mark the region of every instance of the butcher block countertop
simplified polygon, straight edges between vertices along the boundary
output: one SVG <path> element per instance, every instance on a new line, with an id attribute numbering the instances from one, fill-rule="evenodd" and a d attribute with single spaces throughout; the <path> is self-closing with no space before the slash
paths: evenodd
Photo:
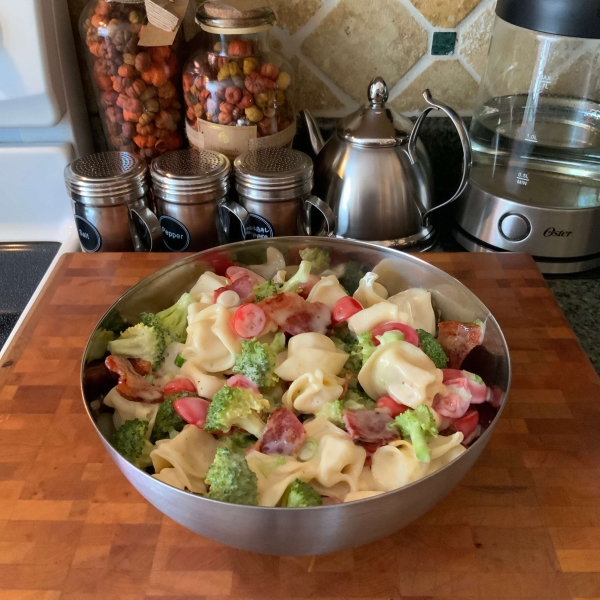
<path id="1" fill-rule="evenodd" d="M 364 547 L 319 557 L 271 557 L 230 549 L 183 529 L 146 502 L 125 479 L 107 455 L 85 413 L 79 387 L 80 358 L 91 330 L 112 302 L 139 280 L 182 256 L 166 254 L 65 254 L 0 366 L 0 600 L 38 600 L 247 599 L 332 598 L 442 600 L 505 598 L 557 600 L 600 598 L 600 381 L 531 258 L 523 254 L 424 254 L 420 257 L 455 276 L 477 294 L 495 315 L 509 340 L 514 374 L 508 404 L 485 452 L 459 486 L 437 507 L 400 532 Z"/>

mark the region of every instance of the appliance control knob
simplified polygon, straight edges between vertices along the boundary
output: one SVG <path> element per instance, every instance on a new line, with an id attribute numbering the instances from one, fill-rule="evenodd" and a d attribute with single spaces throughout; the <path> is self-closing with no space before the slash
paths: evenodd
<path id="1" fill-rule="evenodd" d="M 517 213 L 507 213 L 500 218 L 499 225 L 499 230 L 502 236 L 509 241 L 518 242 L 523 240 L 528 237 L 531 232 L 531 224 L 527 218 Z"/>

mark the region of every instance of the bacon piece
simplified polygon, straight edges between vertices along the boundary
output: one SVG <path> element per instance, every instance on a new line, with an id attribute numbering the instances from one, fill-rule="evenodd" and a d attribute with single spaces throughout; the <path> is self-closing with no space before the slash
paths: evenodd
<path id="1" fill-rule="evenodd" d="M 397 430 L 387 428 L 393 421 L 389 414 L 373 410 L 361 409 L 356 410 L 348 409 L 343 412 L 343 419 L 347 430 L 355 443 L 364 444 L 368 445 L 371 452 L 375 446 L 381 446 L 386 444 L 399 438 L 399 434 Z"/>
<path id="2" fill-rule="evenodd" d="M 152 373 L 152 367 L 151 362 L 143 359 L 137 358 L 130 358 L 128 359 L 136 373 L 142 376 L 148 375 Z"/>
<path id="3" fill-rule="evenodd" d="M 268 318 L 279 326 L 285 332 L 291 335 L 297 335 L 303 333 L 313 332 L 325 334 L 331 323 L 331 310 L 321 302 L 309 302 L 297 294 L 291 293 L 280 293 L 263 300 L 258 304 L 264 311 Z"/>
<path id="4" fill-rule="evenodd" d="M 469 390 L 471 394 L 470 404 L 480 404 L 486 401 L 490 398 L 491 392 L 490 390 L 481 379 L 481 378 L 474 374 L 467 371 L 454 369 L 443 369 L 443 383 L 445 384 L 450 381 L 463 378 L 467 379 Z"/>
<path id="5" fill-rule="evenodd" d="M 433 403 L 433 409 L 441 416 L 453 419 L 461 418 L 468 411 L 471 402 L 472 396 L 469 386 L 469 381 L 465 376 L 447 381 L 445 384 L 447 388 L 447 393 L 443 396 L 439 394 L 435 396 Z"/>
<path id="6" fill-rule="evenodd" d="M 123 397 L 131 401 L 152 404 L 163 402 L 163 394 L 159 389 L 149 384 L 147 380 L 136 372 L 131 364 L 127 359 L 118 356 L 110 355 L 105 359 L 105 364 L 108 369 L 119 376 L 119 381 L 117 387 L 117 392 Z"/>
<path id="7" fill-rule="evenodd" d="M 437 340 L 449 359 L 448 367 L 451 369 L 459 369 L 463 361 L 473 348 L 481 344 L 484 338 L 484 330 L 481 324 L 473 323 L 465 323 L 457 321 L 446 321 L 439 323 Z"/>
<path id="8" fill-rule="evenodd" d="M 236 292 L 240 298 L 240 302 L 242 303 L 252 302 L 254 299 L 254 284 L 249 277 L 243 276 L 234 280 L 228 285 L 217 289 L 214 293 L 214 302 L 216 303 L 219 296 L 224 292 L 230 290 Z"/>
<path id="9" fill-rule="evenodd" d="M 306 437 L 306 432 L 302 424 L 296 416 L 288 408 L 278 408 L 269 417 L 260 442 L 260 451 L 266 454 L 274 454 L 291 456 L 298 453 Z"/>

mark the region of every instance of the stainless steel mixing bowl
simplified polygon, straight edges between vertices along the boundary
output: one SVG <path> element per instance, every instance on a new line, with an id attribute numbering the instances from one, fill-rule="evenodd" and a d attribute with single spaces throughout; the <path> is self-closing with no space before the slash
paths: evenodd
<path id="1" fill-rule="evenodd" d="M 137 323 L 137 315 L 143 311 L 158 311 L 174 303 L 184 291 L 188 291 L 203 272 L 227 258 L 243 264 L 255 264 L 265 261 L 266 247 L 273 246 L 292 256 L 300 248 L 316 245 L 330 249 L 333 265 L 354 260 L 380 272 L 380 279 L 393 294 L 409 287 L 423 287 L 431 290 L 434 305 L 443 320 L 454 319 L 465 321 L 480 319 L 486 322 L 485 341 L 466 358 L 465 367 L 481 375 L 488 385 L 496 385 L 503 391 L 500 411 L 483 435 L 463 454 L 440 470 L 408 486 L 369 499 L 342 504 L 301 509 L 254 507 L 221 503 L 171 487 L 132 465 L 114 450 L 97 424 L 88 403 L 97 398 L 85 397 L 82 372 L 82 390 L 88 414 L 107 451 L 128 480 L 148 501 L 175 521 L 199 534 L 235 548 L 276 555 L 317 555 L 363 545 L 388 535 L 405 526 L 429 510 L 453 489 L 476 461 L 490 438 L 506 399 L 511 377 L 509 350 L 498 323 L 481 301 L 464 286 L 446 273 L 411 255 L 365 243 L 327 238 L 290 237 L 242 242 L 205 251 L 184 259 L 149 276 L 133 287 L 112 306 Z M 84 356 L 84 365 L 90 346 L 89 341 Z"/>

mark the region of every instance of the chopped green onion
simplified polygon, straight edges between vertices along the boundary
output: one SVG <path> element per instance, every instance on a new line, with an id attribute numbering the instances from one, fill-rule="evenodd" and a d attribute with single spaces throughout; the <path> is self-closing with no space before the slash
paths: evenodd
<path id="1" fill-rule="evenodd" d="M 177 367 L 181 368 L 186 361 L 180 354 L 178 354 L 175 359 L 174 362 Z"/>
<path id="2" fill-rule="evenodd" d="M 313 459 L 316 455 L 318 450 L 318 446 L 317 441 L 311 438 L 307 438 L 300 449 L 298 455 L 298 460 L 302 462 L 306 462 Z"/>

